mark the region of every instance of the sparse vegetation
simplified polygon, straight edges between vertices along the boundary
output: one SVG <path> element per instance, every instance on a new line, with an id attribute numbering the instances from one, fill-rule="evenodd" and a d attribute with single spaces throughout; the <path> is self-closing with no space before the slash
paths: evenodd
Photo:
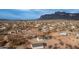
<path id="1" fill-rule="evenodd" d="M 37 46 L 35 44 L 44 43 L 41 45 L 44 45 L 44 48 L 56 48 L 54 49 L 59 48 L 79 48 L 79 46 L 76 44 L 79 44 L 78 36 L 77 33 L 79 30 L 79 21 L 77 20 L 71 20 L 73 21 L 67 20 L 41 20 L 37 21 L 0 21 L 0 45 L 1 47 L 12 48 L 26 48 L 30 49 L 28 48 L 33 48 L 32 45 L 33 45 Z M 60 33 L 63 32 L 67 33 L 67 35 L 61 34 L 63 35 L 58 34 Z"/>

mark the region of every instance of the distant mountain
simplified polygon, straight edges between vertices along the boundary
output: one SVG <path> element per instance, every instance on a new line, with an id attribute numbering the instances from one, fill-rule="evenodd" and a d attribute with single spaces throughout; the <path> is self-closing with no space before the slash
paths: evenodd
<path id="1" fill-rule="evenodd" d="M 53 14 L 48 14 L 42 15 L 39 19 L 43 20 L 44 18 L 44 20 L 47 19 L 72 19 L 79 20 L 79 13 L 72 13 L 60 12 L 56 12 Z"/>

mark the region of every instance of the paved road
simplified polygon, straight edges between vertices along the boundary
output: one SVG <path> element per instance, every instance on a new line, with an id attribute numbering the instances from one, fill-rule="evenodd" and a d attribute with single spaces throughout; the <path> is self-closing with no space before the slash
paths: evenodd
<path id="1" fill-rule="evenodd" d="M 0 49 L 8 49 L 4 47 L 0 47 Z"/>
<path id="2" fill-rule="evenodd" d="M 33 49 L 43 49 L 43 46 L 39 46 L 37 47 L 33 47 Z"/>

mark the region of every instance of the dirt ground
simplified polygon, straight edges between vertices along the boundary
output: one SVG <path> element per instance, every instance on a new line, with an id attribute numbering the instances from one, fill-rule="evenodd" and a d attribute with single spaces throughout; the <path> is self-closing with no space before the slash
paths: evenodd
<path id="1" fill-rule="evenodd" d="M 37 48 L 41 46 L 43 46 L 43 49 L 78 49 L 79 47 L 79 21 L 77 20 L 39 20 L 35 21 L 0 21 L 0 47 L 6 48 L 9 49 L 7 48 L 16 49 L 28 49 Z"/>

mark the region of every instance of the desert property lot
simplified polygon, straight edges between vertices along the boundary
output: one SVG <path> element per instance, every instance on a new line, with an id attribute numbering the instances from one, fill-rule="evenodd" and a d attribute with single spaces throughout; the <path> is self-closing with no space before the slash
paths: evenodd
<path id="1" fill-rule="evenodd" d="M 32 48 L 37 49 L 78 49 L 79 47 L 79 21 L 77 20 L 62 20 L 64 19 L 55 20 L 49 19 L 51 20 L 42 20 L 26 21 L 0 21 L 0 46 L 2 50 L 2 48 L 7 49 L 34 49 Z"/>

